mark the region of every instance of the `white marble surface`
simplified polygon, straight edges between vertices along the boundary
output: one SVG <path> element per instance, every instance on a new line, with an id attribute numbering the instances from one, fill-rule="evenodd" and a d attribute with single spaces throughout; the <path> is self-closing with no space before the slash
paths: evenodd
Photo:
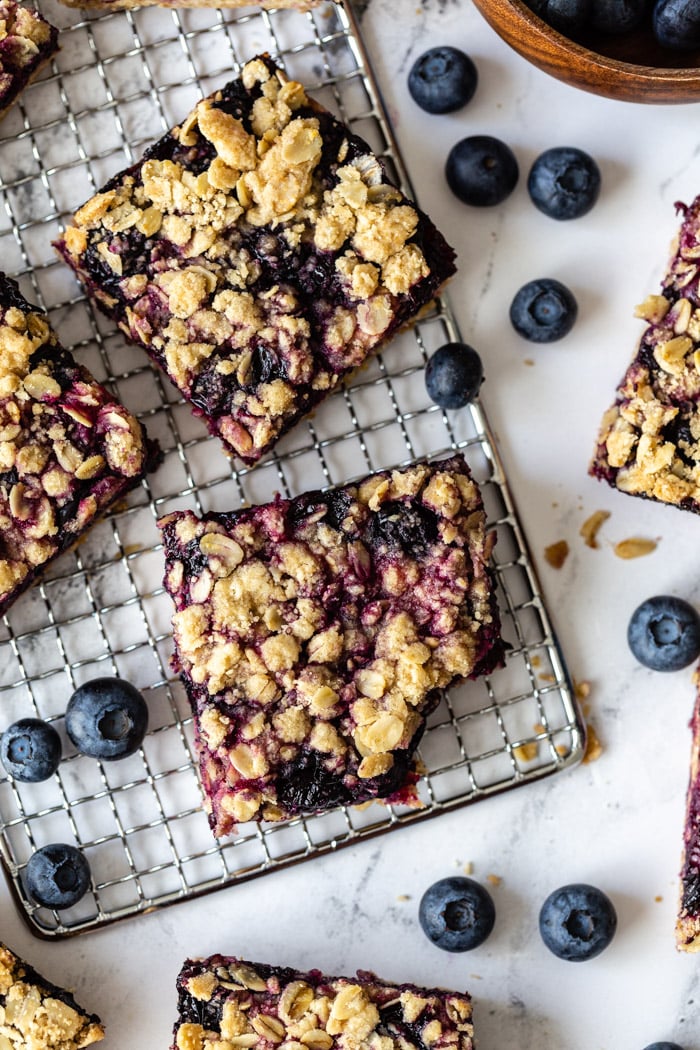
<path id="1" fill-rule="evenodd" d="M 501 42 L 467 0 L 369 0 L 362 25 L 420 202 L 457 247 L 461 268 L 450 293 L 464 336 L 482 352 L 487 377 L 483 393 L 563 649 L 574 677 L 590 681 L 590 717 L 604 748 L 598 761 L 423 824 L 204 898 L 57 944 L 34 940 L 15 912 L 4 884 L 0 886 L 2 937 L 103 1016 L 108 1028 L 105 1049 L 167 1048 L 175 1012 L 174 980 L 183 958 L 218 951 L 302 967 L 318 966 L 339 974 L 370 967 L 388 978 L 469 989 L 474 998 L 479 1050 L 640 1050 L 657 1039 L 675 1040 L 687 1050 L 700 1050 L 700 984 L 696 957 L 676 953 L 673 932 L 693 689 L 690 670 L 661 677 L 637 665 L 625 646 L 626 621 L 638 602 L 657 592 L 675 593 L 700 605 L 700 522 L 687 514 L 614 494 L 585 474 L 596 428 L 641 331 L 631 308 L 657 287 L 676 222 L 673 204 L 700 191 L 697 107 L 638 107 L 598 98 L 560 84 L 530 66 Z M 496 930 L 481 948 L 461 956 L 442 953 L 425 939 L 417 923 L 418 900 L 433 880 L 460 872 L 468 862 L 479 880 L 495 875 Z M 620 917 L 617 937 L 600 958 L 578 966 L 549 955 L 536 930 L 539 907 L 551 889 L 570 881 L 594 882 L 611 895 Z M 546 147 L 567 144 L 586 148 L 600 163 L 604 186 L 595 210 L 577 222 L 558 224 L 537 212 L 526 194 L 525 177 L 531 161 Z M 497 209 L 476 211 L 453 199 L 443 179 L 443 162 L 454 141 L 480 131 L 508 141 L 521 163 L 521 181 L 510 199 Z M 470 52 L 480 71 L 479 91 L 467 108 L 451 116 L 431 117 L 414 106 L 404 85 L 410 64 L 424 48 L 449 41 Z M 510 328 L 506 310 L 519 285 L 538 276 L 555 276 L 570 286 L 581 304 L 575 331 L 558 344 L 538 347 L 524 343 Z M 614 555 L 613 544 L 632 535 L 659 539 L 655 553 L 626 562 Z M 611 511 L 594 551 L 578 536 L 581 522 L 597 508 Z M 559 572 L 544 563 L 544 546 L 566 538 L 572 551 Z"/>

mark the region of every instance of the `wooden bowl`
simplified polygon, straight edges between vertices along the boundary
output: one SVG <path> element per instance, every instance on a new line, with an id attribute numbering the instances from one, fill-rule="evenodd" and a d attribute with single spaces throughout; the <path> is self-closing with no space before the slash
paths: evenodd
<path id="1" fill-rule="evenodd" d="M 686 103 L 700 101 L 700 52 L 677 52 L 662 48 L 655 41 L 650 25 L 623 36 L 597 35 L 576 43 L 549 26 L 538 17 L 520 0 L 473 0 L 476 6 L 488 22 L 505 42 L 534 65 L 564 82 L 590 92 L 610 98 L 640 103 Z"/>

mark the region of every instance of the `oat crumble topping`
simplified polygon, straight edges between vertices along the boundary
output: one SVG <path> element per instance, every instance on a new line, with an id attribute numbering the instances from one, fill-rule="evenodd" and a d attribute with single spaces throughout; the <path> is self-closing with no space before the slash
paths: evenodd
<path id="1" fill-rule="evenodd" d="M 245 65 L 240 78 L 199 103 L 184 121 L 149 149 L 139 162 L 117 175 L 78 211 L 57 247 L 97 303 L 167 374 L 228 451 L 250 464 L 256 462 L 282 435 L 366 359 L 367 355 L 430 302 L 454 269 L 454 254 L 427 217 L 392 184 L 369 146 L 312 99 L 299 82 L 291 81 L 264 55 Z"/>
<path id="2" fill-rule="evenodd" d="M 699 196 L 689 207 L 681 206 L 683 218 L 660 294 L 650 295 L 635 311 L 647 324 L 637 354 L 618 387 L 615 404 L 605 413 L 589 472 L 623 492 L 663 502 L 696 512 L 700 510 L 700 339 L 700 200 Z"/>
<path id="3" fill-rule="evenodd" d="M 265 1050 L 278 1046 L 292 1050 L 446 1050 L 473 1050 L 472 1004 L 468 994 L 385 982 L 372 973 L 360 970 L 354 978 L 327 976 L 316 970 L 305 972 L 218 955 L 204 959 L 186 960 L 177 979 L 178 1013 L 171 1050 L 220 1050 L 224 1048 Z"/>
<path id="4" fill-rule="evenodd" d="M 76 1002 L 71 994 L 48 981 L 25 963 L 4 944 L 0 943 L 0 1047 L 4 1050 L 79 1050 L 104 1038 L 104 1028 L 97 1015 L 88 1015 Z"/>
<path id="5" fill-rule="evenodd" d="M 166 559 L 165 586 L 174 601 L 175 667 L 183 677 L 194 712 L 202 780 L 214 834 L 224 836 L 245 820 L 275 820 L 375 798 L 416 804 L 413 754 L 441 688 L 492 669 L 503 657 L 499 620 L 488 561 L 494 538 L 486 529 L 481 497 L 461 455 L 447 460 L 371 475 L 359 484 L 200 519 L 190 512 L 175 512 L 160 520 Z"/>
<path id="6" fill-rule="evenodd" d="M 615 555 L 625 560 L 630 560 L 639 557 L 645 556 L 653 552 L 657 546 L 657 541 L 641 537 L 631 537 L 620 541 L 613 548 Z"/>
<path id="7" fill-rule="evenodd" d="M 550 566 L 556 569 L 562 568 L 569 554 L 569 546 L 567 540 L 561 540 L 548 545 L 544 550 L 544 555 L 545 559 Z"/>
<path id="8" fill-rule="evenodd" d="M 597 510 L 590 515 L 583 523 L 580 528 L 579 533 L 588 547 L 595 549 L 599 549 L 598 536 L 600 529 L 604 523 L 610 516 L 610 512 L 605 510 Z"/>
<path id="9" fill-rule="evenodd" d="M 137 484 L 158 459 L 158 448 L 149 441 L 141 424 L 61 346 L 46 317 L 23 298 L 16 282 L 0 273 L 0 615 L 50 560 L 70 545 L 113 502 Z"/>
<path id="10" fill-rule="evenodd" d="M 21 6 L 13 0 L 0 0 L 0 118 L 4 115 L 26 85 L 58 49 L 58 30 L 52 25 L 34 8 Z"/>

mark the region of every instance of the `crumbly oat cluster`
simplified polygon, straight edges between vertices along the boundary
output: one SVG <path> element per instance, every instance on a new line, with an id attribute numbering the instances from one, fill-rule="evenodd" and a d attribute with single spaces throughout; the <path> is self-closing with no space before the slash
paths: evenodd
<path id="1" fill-rule="evenodd" d="M 700 952 L 700 668 L 695 673 L 696 698 L 691 725 L 692 738 L 690 771 L 686 799 L 686 811 L 681 864 L 679 902 L 676 926 L 676 945 L 679 950 L 687 952 Z"/>
<path id="2" fill-rule="evenodd" d="M 246 820 L 277 820 L 371 799 L 417 804 L 413 756 L 440 687 L 493 669 L 503 655 L 488 559 L 495 536 L 486 532 L 481 497 L 461 455 L 452 459 L 374 474 L 358 484 L 199 519 L 191 512 L 174 512 L 159 521 L 166 555 L 165 587 L 174 599 L 175 669 L 181 673 L 194 711 L 202 780 L 213 833 L 225 836 Z"/>
<path id="3" fill-rule="evenodd" d="M 426 216 L 387 181 L 384 169 L 365 143 L 307 95 L 302 85 L 289 79 L 265 56 L 247 63 L 240 78 L 199 103 L 185 121 L 149 149 L 141 161 L 119 174 L 80 209 L 56 246 L 100 307 L 161 366 L 228 451 L 251 465 L 396 329 L 413 318 L 454 271 L 454 254 Z"/>
<path id="4" fill-rule="evenodd" d="M 58 49 L 58 30 L 53 26 L 34 8 L 21 6 L 13 0 L 0 0 L 0 119 L 26 85 Z"/>
<path id="5" fill-rule="evenodd" d="M 472 1006 L 469 994 L 387 983 L 368 971 L 359 971 L 354 978 L 326 976 L 317 970 L 302 972 L 293 969 L 248 962 L 216 954 L 206 959 L 186 961 L 177 979 L 178 1016 L 171 1050 L 218 1050 L 223 1047 L 265 1050 L 281 1047 L 291 1050 L 452 1050 L 473 1050 Z"/>
<path id="6" fill-rule="evenodd" d="M 139 482 L 145 472 L 156 464 L 158 452 L 139 422 L 61 346 L 45 315 L 25 301 L 15 281 L 0 273 L 0 615 L 53 557 L 68 547 L 108 506 Z"/>
<path id="7" fill-rule="evenodd" d="M 97 1015 L 87 1015 L 70 993 L 49 982 L 0 942 L 0 1047 L 4 1050 L 79 1050 L 104 1038 L 104 1028 Z"/>
<path id="8" fill-rule="evenodd" d="M 660 295 L 649 295 L 636 311 L 647 323 L 638 352 L 618 388 L 616 401 L 604 417 L 589 472 L 623 492 L 670 504 L 696 512 L 700 511 L 700 319 L 700 200 L 699 196 L 689 207 L 683 209 L 683 219 Z"/>

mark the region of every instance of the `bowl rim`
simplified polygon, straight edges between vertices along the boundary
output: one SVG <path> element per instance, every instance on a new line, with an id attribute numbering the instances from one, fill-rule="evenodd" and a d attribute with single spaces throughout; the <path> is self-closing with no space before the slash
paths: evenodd
<path id="1" fill-rule="evenodd" d="M 553 44 L 569 55 L 616 76 L 625 75 L 657 85 L 663 80 L 676 85 L 697 83 L 700 89 L 700 66 L 690 67 L 668 67 L 634 63 L 604 55 L 571 39 L 544 21 L 522 0 L 473 0 L 488 22 L 490 11 L 501 10 L 504 14 L 512 10 L 534 32 L 543 44 Z M 519 45 L 516 37 L 508 35 L 502 38 L 513 48 L 524 54 L 524 47 Z M 499 22 L 498 35 L 502 27 Z"/>

